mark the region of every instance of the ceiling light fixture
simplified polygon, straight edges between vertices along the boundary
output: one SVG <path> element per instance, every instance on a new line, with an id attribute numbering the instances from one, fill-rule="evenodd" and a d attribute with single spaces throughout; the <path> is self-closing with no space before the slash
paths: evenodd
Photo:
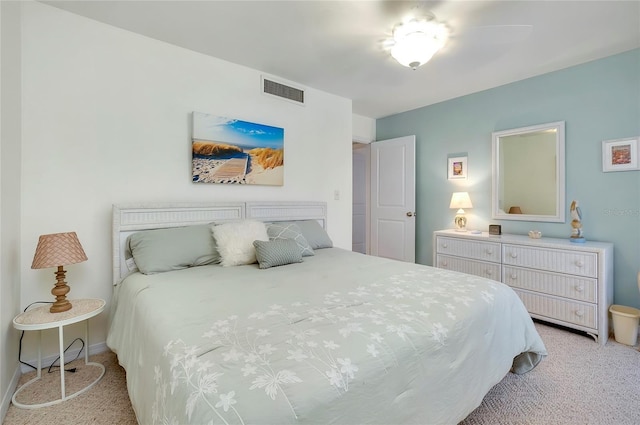
<path id="1" fill-rule="evenodd" d="M 445 25 L 434 20 L 435 19 L 412 19 L 395 27 L 393 33 L 393 45 L 390 52 L 392 57 L 402 65 L 413 69 L 414 70 L 430 60 L 437 51 L 442 48 L 446 40 L 448 33 Z"/>

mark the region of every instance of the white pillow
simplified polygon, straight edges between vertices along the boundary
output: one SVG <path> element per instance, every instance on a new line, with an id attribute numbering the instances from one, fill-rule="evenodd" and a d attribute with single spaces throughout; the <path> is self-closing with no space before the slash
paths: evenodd
<path id="1" fill-rule="evenodd" d="M 231 222 L 213 226 L 212 231 L 221 259 L 221 266 L 231 266 L 257 263 L 255 248 L 252 242 L 256 240 L 269 241 L 265 223 L 255 220 L 243 220 L 241 221 Z"/>

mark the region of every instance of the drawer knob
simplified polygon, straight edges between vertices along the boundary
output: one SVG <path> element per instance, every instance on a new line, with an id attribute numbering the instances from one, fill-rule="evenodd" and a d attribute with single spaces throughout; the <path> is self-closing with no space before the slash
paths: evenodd
<path id="1" fill-rule="evenodd" d="M 578 267 L 582 267 L 584 266 L 584 262 L 582 260 L 578 260 L 577 259 L 576 264 Z"/>
<path id="2" fill-rule="evenodd" d="M 442 246 L 444 249 L 448 248 L 448 247 L 447 243 L 443 243 Z"/>
<path id="3" fill-rule="evenodd" d="M 575 285 L 575 290 L 579 292 L 583 292 L 584 290 L 584 286 L 579 284 Z"/>
<path id="4" fill-rule="evenodd" d="M 512 258 L 517 258 L 517 253 L 515 252 L 511 252 L 510 255 Z"/>
<path id="5" fill-rule="evenodd" d="M 584 312 L 580 310 L 576 310 L 578 311 L 575 311 L 575 315 L 579 317 L 583 317 L 584 316 Z"/>
<path id="6" fill-rule="evenodd" d="M 517 274 L 513 273 L 512 273 L 510 277 L 511 277 L 512 280 L 516 280 L 517 278 Z"/>
<path id="7" fill-rule="evenodd" d="M 486 276 L 487 275 L 490 276 L 492 275 L 492 271 L 488 269 L 485 271 Z"/>
<path id="8" fill-rule="evenodd" d="M 444 261 L 441 263 L 442 267 L 447 267 L 448 265 L 449 264 L 445 261 Z"/>

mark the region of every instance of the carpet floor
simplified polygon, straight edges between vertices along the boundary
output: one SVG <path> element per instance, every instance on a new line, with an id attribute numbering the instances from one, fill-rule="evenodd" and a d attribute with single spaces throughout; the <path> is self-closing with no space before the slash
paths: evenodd
<path id="1" fill-rule="evenodd" d="M 612 339 L 604 346 L 595 343 L 590 337 L 536 322 L 537 327 L 550 355 L 532 371 L 524 375 L 509 374 L 488 393 L 481 405 L 464 420 L 461 425 L 529 424 L 534 425 L 571 424 L 618 425 L 640 425 L 640 353 L 637 349 L 617 343 Z M 110 351 L 90 357 L 90 361 L 103 364 L 107 370 L 104 377 L 89 391 L 57 405 L 34 410 L 20 409 L 11 404 L 2 425 L 96 424 L 101 425 L 132 425 L 137 423 L 127 394 L 124 371 L 118 364 L 116 356 Z M 28 389 L 21 393 L 18 401 L 26 403 L 59 397 L 59 372 L 48 374 L 43 370 L 44 380 L 52 381 L 34 390 Z M 97 368 L 83 368 L 83 360 L 76 360 L 77 373 L 67 375 L 67 389 L 79 388 L 91 379 Z M 21 376 L 20 385 L 35 376 L 35 371 Z M 83 373 L 82 369 L 94 369 Z"/>

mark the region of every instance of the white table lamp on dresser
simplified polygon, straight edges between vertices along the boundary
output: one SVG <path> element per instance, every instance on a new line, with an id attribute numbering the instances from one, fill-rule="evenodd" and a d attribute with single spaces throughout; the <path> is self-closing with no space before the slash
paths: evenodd
<path id="1" fill-rule="evenodd" d="M 613 302 L 613 243 L 587 241 L 579 244 L 572 243 L 565 239 L 541 237 L 531 238 L 525 235 L 510 235 L 492 236 L 485 232 L 478 234 L 457 232 L 453 230 L 434 231 L 434 266 L 493 279 L 509 285 L 519 296 L 533 318 L 586 332 L 603 346 L 609 337 L 609 322 L 608 311 Z"/>
<path id="2" fill-rule="evenodd" d="M 456 231 L 463 232 L 467 232 L 466 225 L 467 221 L 464 209 L 468 209 L 473 208 L 468 192 L 453 192 L 449 208 L 454 209 L 458 209 L 454 220 L 456 227 Z"/>

